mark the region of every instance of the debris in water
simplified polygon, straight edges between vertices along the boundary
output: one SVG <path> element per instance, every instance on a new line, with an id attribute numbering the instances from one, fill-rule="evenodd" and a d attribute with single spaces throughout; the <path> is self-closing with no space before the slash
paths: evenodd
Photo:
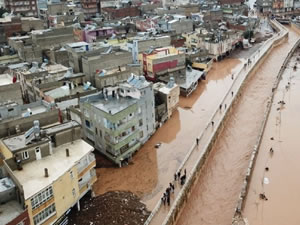
<path id="1" fill-rule="evenodd" d="M 157 143 L 155 146 L 155 148 L 159 148 L 161 145 L 161 143 Z"/>
<path id="2" fill-rule="evenodd" d="M 264 193 L 260 193 L 259 195 L 260 199 L 268 201 L 266 200 L 268 200 Z"/>
<path id="3" fill-rule="evenodd" d="M 269 179 L 266 177 L 264 177 L 263 182 L 265 184 L 269 184 Z"/>

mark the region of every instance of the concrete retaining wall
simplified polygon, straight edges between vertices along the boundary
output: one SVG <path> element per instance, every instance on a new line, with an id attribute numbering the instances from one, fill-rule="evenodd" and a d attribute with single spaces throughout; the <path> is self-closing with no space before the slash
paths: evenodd
<path id="1" fill-rule="evenodd" d="M 196 182 L 210 152 L 211 152 L 212 148 L 216 141 L 218 136 L 222 130 L 231 111 L 234 105 L 238 100 L 245 85 L 246 81 L 249 77 L 249 75 L 253 74 L 259 67 L 264 60 L 272 50 L 276 46 L 286 39 L 288 35 L 288 33 L 285 28 L 275 21 L 271 21 L 271 25 L 277 30 L 281 30 L 280 31 L 279 35 L 274 37 L 266 42 L 265 44 L 270 46 L 265 50 L 261 52 L 258 63 L 251 65 L 251 68 L 245 76 L 245 77 L 238 89 L 234 95 L 231 102 L 219 124 L 216 124 L 216 130 L 211 136 L 208 143 L 205 147 L 203 152 L 202 152 L 197 160 L 195 165 L 189 175 L 185 184 L 180 191 L 173 204 L 166 218 L 163 223 L 163 225 L 170 225 L 175 223 L 179 216 L 183 207 L 188 199 L 191 192 L 193 186 Z M 160 203 L 159 202 L 147 220 L 144 225 L 150 224 L 151 220 L 160 207 Z M 192 151 L 195 146 L 195 143 L 181 165 L 180 169 L 182 168 Z M 222 103 L 231 92 L 231 88 L 227 93 L 222 101 Z M 258 52 L 255 52 L 250 58 L 256 57 Z M 218 108 L 212 117 L 213 119 L 218 110 Z M 241 68 L 240 74 L 243 72 L 244 68 Z M 209 120 L 207 127 L 209 126 L 211 120 Z M 262 48 L 266 47 L 264 45 Z"/>
<path id="2" fill-rule="evenodd" d="M 280 81 L 282 77 L 282 75 L 290 59 L 294 53 L 296 49 L 300 44 L 300 40 L 299 39 L 288 54 L 277 76 L 277 78 L 273 85 L 272 92 L 272 94 L 270 95 L 266 110 L 264 114 L 264 118 L 262 122 L 259 134 L 255 145 L 252 152 L 249 164 L 244 181 L 242 189 L 240 193 L 235 212 L 233 220 L 233 224 L 240 220 L 243 220 L 241 213 L 245 205 L 246 200 L 254 168 L 257 156 L 264 132 L 269 115 L 273 102 L 274 95 Z M 296 26 L 296 28 L 300 30 L 300 28 Z"/>

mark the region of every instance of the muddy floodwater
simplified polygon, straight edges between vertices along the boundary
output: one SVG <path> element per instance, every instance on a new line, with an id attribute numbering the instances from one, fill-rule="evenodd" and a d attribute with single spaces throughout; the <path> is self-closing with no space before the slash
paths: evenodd
<path id="1" fill-rule="evenodd" d="M 231 114 L 223 131 L 222 131 L 200 176 L 192 191 L 191 196 L 188 200 L 176 225 L 230 225 L 239 194 L 249 161 L 250 155 L 258 134 L 265 111 L 267 100 L 271 92 L 273 83 L 285 58 L 290 50 L 298 39 L 299 35 L 294 31 L 290 29 L 288 40 L 274 49 L 255 74 L 252 74 L 238 102 L 235 106 Z M 273 223 L 271 222 L 267 224 L 289 224 L 285 222 L 279 223 Z M 278 217 L 280 216 L 280 212 L 274 212 Z M 259 225 L 255 222 L 250 224 Z M 294 210 L 298 209 L 295 205 Z M 268 223 L 260 223 L 265 225 Z M 299 220 L 297 224 L 300 224 Z"/>
<path id="2" fill-rule="evenodd" d="M 284 72 L 278 88 L 275 93 L 274 100 L 264 134 L 251 181 L 246 201 L 245 207 L 242 214 L 248 220 L 249 224 L 262 225 L 281 225 L 285 224 L 292 225 L 300 225 L 299 205 L 300 199 L 300 181 L 299 176 L 300 166 L 299 162 L 300 156 L 299 140 L 300 128 L 300 118 L 299 114 L 300 110 L 300 69 L 299 65 L 300 61 L 300 50 L 298 49 L 293 56 Z M 263 192 L 268 200 L 261 200 L 259 196 Z M 296 70 L 293 68 L 296 63 L 298 64 Z M 269 151 L 272 147 L 273 153 Z"/>
<path id="3" fill-rule="evenodd" d="M 232 84 L 231 73 L 234 73 L 236 68 L 242 63 L 239 58 L 230 57 L 214 64 L 207 77 L 207 80 L 201 82 L 195 92 L 187 98 L 182 97 L 177 111 L 173 114 L 172 118 L 165 123 L 137 153 L 133 158 L 132 162 L 129 166 L 121 168 L 101 168 L 97 169 L 98 180 L 93 189 L 97 196 L 108 191 L 121 190 L 131 191 L 141 197 L 142 201 L 145 202 L 149 210 L 153 209 L 160 198 L 163 192 L 173 178 L 174 173 L 195 141 L 196 138 L 204 128 L 207 122 L 219 105 L 224 95 L 228 90 Z M 154 146 L 158 143 L 163 143 L 157 150 Z"/>

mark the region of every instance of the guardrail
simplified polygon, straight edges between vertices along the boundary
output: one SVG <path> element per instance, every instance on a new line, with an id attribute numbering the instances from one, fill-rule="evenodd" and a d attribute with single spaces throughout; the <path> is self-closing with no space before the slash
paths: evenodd
<path id="1" fill-rule="evenodd" d="M 257 66 L 262 58 L 269 52 L 271 48 L 286 36 L 287 36 L 287 32 L 285 28 L 276 21 L 271 21 L 272 25 L 276 27 L 280 32 L 276 35 L 264 42 L 261 48 L 260 48 L 249 57 L 250 63 L 246 62 L 245 64 L 240 66 L 237 73 L 234 74 L 234 79 L 231 87 L 222 99 L 220 103 L 224 107 L 226 103 L 228 106 L 220 116 L 219 108 L 217 108 L 206 125 L 205 128 L 198 137 L 199 139 L 199 143 L 203 142 L 204 135 L 208 135 L 208 142 L 202 143 L 204 147 L 192 169 L 188 175 L 186 182 L 181 189 L 175 199 L 165 219 L 162 224 L 167 225 L 171 224 L 175 222 L 180 212 L 181 207 L 184 203 L 184 201 L 188 196 L 192 186 L 195 182 L 202 167 L 206 159 L 210 152 L 212 146 L 217 136 L 223 127 L 221 126 L 224 124 L 224 120 L 227 116 L 229 111 L 231 110 L 232 104 L 237 98 L 245 80 L 246 80 L 248 76 Z M 183 169 L 196 148 L 196 143 L 194 142 L 186 156 L 180 165 L 177 171 Z M 161 208 L 161 200 L 156 205 L 154 209 L 148 218 L 143 225 L 149 225 L 155 216 Z M 214 133 L 208 130 L 211 126 L 211 121 L 214 121 Z M 238 91 L 232 92 L 234 87 Z"/>

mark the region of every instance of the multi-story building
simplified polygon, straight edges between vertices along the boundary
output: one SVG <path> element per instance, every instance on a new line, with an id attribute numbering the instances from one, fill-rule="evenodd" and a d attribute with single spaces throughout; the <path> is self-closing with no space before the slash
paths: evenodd
<path id="1" fill-rule="evenodd" d="M 148 52 L 142 53 L 140 57 L 142 61 L 143 68 L 144 74 L 149 80 L 157 80 L 158 76 L 169 75 L 173 75 L 177 73 L 182 73 L 183 75 L 185 68 L 185 53 L 181 52 L 175 48 L 173 47 L 166 47 L 164 48 L 150 49 Z"/>
<path id="2" fill-rule="evenodd" d="M 10 11 L 20 15 L 27 16 L 33 16 L 37 17 L 38 16 L 37 1 L 35 0 L 5 0 L 5 7 Z"/>
<path id="3" fill-rule="evenodd" d="M 63 221 L 68 210 L 75 205 L 80 209 L 80 199 L 91 189 L 91 185 L 96 181 L 95 164 L 95 158 L 92 152 L 94 148 L 80 138 L 81 134 L 81 129 L 79 124 L 73 121 L 41 129 L 38 121 L 34 121 L 34 126 L 26 132 L 0 140 L 0 150 L 3 161 L 3 168 L 7 171 L 7 175 L 13 182 L 15 186 L 14 192 L 15 198 L 23 208 L 28 210 L 30 224 L 37 225 L 48 224 L 52 224 L 58 221 Z M 6 213 L 0 217 L 5 217 Z M 15 209 L 11 208 L 12 212 Z"/>
<path id="4" fill-rule="evenodd" d="M 158 98 L 160 99 L 160 102 L 163 102 L 165 105 L 166 103 L 167 115 L 168 119 L 172 117 L 173 112 L 177 109 L 179 102 L 180 89 L 178 85 L 171 79 L 171 81 L 167 84 L 162 83 L 158 82 L 154 84 L 154 90 L 157 97 Z"/>
<path id="5" fill-rule="evenodd" d="M 133 76 L 129 78 L 127 83 L 123 83 L 118 86 L 103 89 L 103 91 L 80 99 L 80 107 L 82 114 L 82 121 L 83 133 L 87 140 L 91 141 L 95 146 L 95 148 L 111 160 L 120 166 L 124 163 L 131 159 L 133 154 L 140 148 L 141 144 L 145 143 L 155 131 L 154 95 L 151 82 L 147 82 L 143 76 Z"/>
<path id="6" fill-rule="evenodd" d="M 258 12 L 264 13 L 268 13 L 272 12 L 273 0 L 258 0 L 256 1 L 257 7 L 257 9 L 260 11 Z"/>
<path id="7" fill-rule="evenodd" d="M 86 18 L 89 19 L 97 16 L 101 11 L 101 5 L 100 0 L 80 0 L 82 9 L 83 9 L 83 12 Z"/>

